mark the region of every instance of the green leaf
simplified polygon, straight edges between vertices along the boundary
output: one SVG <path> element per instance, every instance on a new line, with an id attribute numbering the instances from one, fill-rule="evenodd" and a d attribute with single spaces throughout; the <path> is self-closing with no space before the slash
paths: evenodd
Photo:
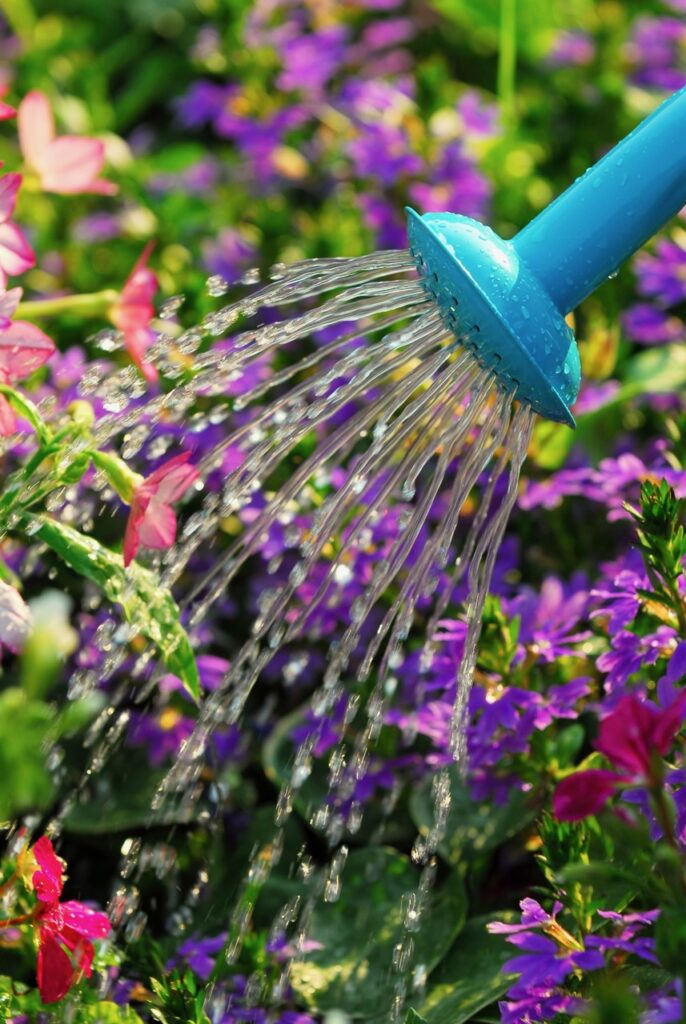
<path id="1" fill-rule="evenodd" d="M 426 998 L 417 1011 L 428 1024 L 461 1024 L 502 995 L 511 983 L 512 977 L 502 973 L 501 966 L 513 956 L 513 948 L 506 943 L 503 936 L 489 934 L 486 929 L 487 923 L 494 920 L 514 921 L 516 917 L 511 911 L 470 919 L 465 926 L 455 944 L 431 977 Z"/>
<path id="2" fill-rule="evenodd" d="M 426 1024 L 426 1021 L 413 1009 L 409 1009 L 406 1015 L 404 1024 Z"/>
<path id="3" fill-rule="evenodd" d="M 474 801 L 456 767 L 451 771 L 451 804 L 445 837 L 439 846 L 440 855 L 450 864 L 460 865 L 473 859 L 476 855 L 495 848 L 524 828 L 534 818 L 536 810 L 527 803 L 526 795 L 515 789 L 504 806 L 482 801 Z M 430 780 L 413 793 L 410 802 L 410 812 L 420 832 L 426 835 L 432 826 L 434 818 L 434 805 Z"/>
<path id="4" fill-rule="evenodd" d="M 87 835 L 103 835 L 115 832 L 127 832 L 147 826 L 153 821 L 155 825 L 188 824 L 202 814 L 203 804 L 184 802 L 182 794 L 177 800 L 167 799 L 162 810 L 154 812 L 150 808 L 154 797 L 166 774 L 163 768 L 151 770 L 144 752 L 127 748 L 116 753 L 108 759 L 107 770 L 94 775 L 86 795 L 72 806 L 65 820 L 65 828 L 72 833 Z"/>
<path id="5" fill-rule="evenodd" d="M 265 742 L 262 758 L 265 774 L 278 787 L 290 779 L 294 755 L 298 744 L 293 742 L 292 735 L 296 728 L 301 725 L 309 710 L 309 704 L 301 707 L 279 721 Z M 293 802 L 296 810 L 311 827 L 318 828 L 312 821 L 315 813 L 329 799 L 328 768 L 328 756 L 314 761 L 313 771 L 294 792 Z M 404 834 L 402 822 L 397 818 L 389 817 L 383 810 L 380 799 L 372 799 L 367 803 L 361 827 L 356 836 L 356 841 L 361 842 L 374 838 L 376 844 L 383 842 L 395 844 L 409 837 Z"/>
<path id="6" fill-rule="evenodd" d="M 576 440 L 574 431 L 564 424 L 557 423 L 541 418 L 537 423 L 534 432 L 531 449 L 531 457 L 536 464 L 542 468 L 550 471 L 558 469 L 564 462 Z"/>
<path id="7" fill-rule="evenodd" d="M 54 720 L 54 709 L 44 702 L 30 699 L 21 688 L 11 687 L 0 693 L 0 822 L 10 819 L 27 810 L 41 809 L 48 806 L 53 796 L 54 784 L 45 764 L 45 744 Z"/>
<path id="8" fill-rule="evenodd" d="M 464 923 L 467 903 L 464 885 L 455 871 L 443 886 L 432 894 L 421 918 L 419 931 L 403 934 L 403 897 L 416 890 L 420 874 L 408 859 L 387 848 L 373 847 L 352 851 L 342 872 L 340 896 L 336 902 L 319 904 L 314 912 L 308 936 L 323 947 L 311 953 L 306 960 L 293 964 L 291 979 L 295 991 L 307 1005 L 321 1012 L 338 1009 L 354 1017 L 367 1017 L 382 1015 L 391 1003 L 398 978 L 392 965 L 394 947 L 404 938 L 411 938 L 414 945 L 414 962 L 423 964 L 429 972 L 440 962 Z"/>
<path id="9" fill-rule="evenodd" d="M 142 1024 L 141 1019 L 129 1005 L 119 1005 L 108 1001 L 95 1003 L 88 1006 L 80 1006 L 76 1012 L 76 1016 L 71 1018 L 75 1024 Z"/>
<path id="10" fill-rule="evenodd" d="M 44 516 L 25 516 L 23 528 L 29 527 L 28 532 L 42 540 L 74 570 L 100 587 L 108 598 L 122 608 L 127 622 L 155 645 L 166 667 L 182 681 L 190 695 L 197 700 L 200 694 L 200 681 L 191 643 L 179 620 L 179 610 L 170 592 L 163 588 L 155 575 L 142 567 L 134 564 L 125 569 L 120 557 L 90 537 L 86 537 L 70 527 Z"/>

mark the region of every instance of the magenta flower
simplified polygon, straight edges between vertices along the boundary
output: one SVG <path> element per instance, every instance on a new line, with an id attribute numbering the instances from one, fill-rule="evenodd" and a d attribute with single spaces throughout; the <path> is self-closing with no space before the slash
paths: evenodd
<path id="1" fill-rule="evenodd" d="M 171 459 L 156 470 L 136 488 L 131 503 L 131 509 L 125 533 L 123 552 L 125 566 L 129 565 L 141 545 L 157 550 L 171 547 L 176 538 L 176 518 L 172 506 L 199 478 L 198 470 L 187 462 L 191 455 L 186 452 Z"/>
<path id="2" fill-rule="evenodd" d="M 624 772 L 618 773 L 601 769 L 596 769 L 574 773 L 560 782 L 553 795 L 553 812 L 559 820 L 580 820 L 602 808 L 618 786 L 642 782 L 652 786 L 659 784 L 660 772 L 655 760 L 666 755 L 681 727 L 686 707 L 686 691 L 682 691 L 668 707 L 659 710 L 641 701 L 634 695 L 624 697 L 613 711 L 603 720 L 595 746 L 611 762 Z"/>
<path id="3" fill-rule="evenodd" d="M 150 322 L 154 314 L 153 298 L 157 287 L 157 278 L 153 271 L 146 265 L 152 248 L 152 244 L 147 244 L 124 285 L 119 298 L 110 311 L 110 318 L 116 327 L 122 332 L 127 350 L 148 381 L 157 380 L 157 371 L 153 365 L 145 361 L 145 353 L 155 337 L 154 333 L 150 328 Z"/>
<path id="4" fill-rule="evenodd" d="M 104 142 L 94 138 L 69 135 L 57 137 L 52 112 L 47 98 L 42 92 L 35 90 L 28 93 L 21 102 L 18 109 L 19 144 L 26 164 L 37 173 L 43 190 L 63 194 L 93 193 L 111 195 L 117 191 L 117 185 L 99 177 L 105 162 Z"/>
<path id="5" fill-rule="evenodd" d="M 22 181 L 21 174 L 11 173 L 3 176 L 0 180 L 0 288 L 5 289 L 7 282 L 7 277 L 20 275 L 35 265 L 35 256 L 22 230 L 11 219 L 15 209 L 18 191 Z"/>
<path id="6" fill-rule="evenodd" d="M 37 967 L 38 988 L 43 1003 L 52 1003 L 60 1000 L 83 974 L 90 978 L 94 953 L 92 939 L 106 937 L 111 929 L 107 914 L 95 911 L 78 901 L 59 902 L 64 883 L 62 863 L 55 853 L 50 839 L 44 835 L 34 845 L 33 854 L 39 867 L 32 879 L 38 902 L 35 920 L 38 929 L 39 945 Z"/>

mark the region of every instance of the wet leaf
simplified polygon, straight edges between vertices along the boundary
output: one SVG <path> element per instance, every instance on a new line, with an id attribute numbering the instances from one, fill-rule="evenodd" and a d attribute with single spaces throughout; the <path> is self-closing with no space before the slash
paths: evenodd
<path id="1" fill-rule="evenodd" d="M 166 667 L 183 682 L 189 694 L 197 700 L 200 694 L 200 681 L 191 643 L 179 620 L 179 610 L 170 592 L 163 588 L 155 575 L 142 567 L 134 564 L 125 569 L 120 557 L 90 537 L 86 537 L 70 527 L 44 516 L 26 516 L 25 524 L 30 523 L 30 533 L 44 542 L 74 570 L 100 587 L 108 598 L 122 608 L 127 622 L 155 645 Z"/>
<path id="2" fill-rule="evenodd" d="M 527 801 L 527 796 L 518 790 L 513 790 L 509 799 L 503 806 L 490 802 L 473 800 L 469 791 L 460 777 L 456 768 L 451 773 L 451 805 L 445 838 L 439 846 L 440 855 L 451 864 L 460 865 L 472 860 L 476 855 L 495 848 L 519 832 L 534 818 L 536 811 Z M 429 780 L 411 796 L 410 811 L 420 833 L 425 835 L 433 825 L 434 807 L 430 780 Z"/>
<path id="3" fill-rule="evenodd" d="M 489 934 L 486 929 L 487 923 L 494 920 L 514 921 L 517 915 L 506 912 L 470 919 L 460 934 L 457 941 L 430 979 L 426 999 L 417 1009 L 419 1016 L 429 1024 L 463 1024 L 479 1011 L 502 996 L 511 982 L 511 977 L 500 972 L 502 965 L 514 955 L 513 947 L 506 943 L 503 936 Z"/>
<path id="4" fill-rule="evenodd" d="M 320 903 L 314 912 L 308 938 L 321 944 L 322 948 L 309 954 L 306 960 L 293 965 L 291 981 L 298 996 L 317 1011 L 342 1010 L 354 1017 L 371 1017 L 383 1014 L 391 1004 L 398 975 L 393 968 L 393 950 L 401 940 L 411 938 L 414 945 L 413 964 L 423 964 L 429 972 L 440 962 L 464 923 L 467 906 L 466 894 L 460 876 L 454 872 L 445 883 L 431 894 L 418 931 L 409 934 L 403 930 L 403 896 L 416 890 L 420 872 L 408 859 L 389 849 L 378 847 L 352 851 L 341 874 L 340 898 L 334 903 Z"/>

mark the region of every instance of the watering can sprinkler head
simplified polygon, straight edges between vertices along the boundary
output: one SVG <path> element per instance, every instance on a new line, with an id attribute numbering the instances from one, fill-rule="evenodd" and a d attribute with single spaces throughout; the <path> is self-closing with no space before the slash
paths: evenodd
<path id="1" fill-rule="evenodd" d="M 481 364 L 493 371 L 501 385 L 546 418 L 575 426 L 570 407 L 577 397 L 580 381 L 580 360 L 575 338 L 564 318 L 686 204 L 686 87 L 669 98 L 510 241 L 503 240 L 488 227 L 465 216 L 448 213 L 432 213 L 421 216 L 408 208 L 409 247 L 425 286 L 438 305 L 444 324 Z"/>

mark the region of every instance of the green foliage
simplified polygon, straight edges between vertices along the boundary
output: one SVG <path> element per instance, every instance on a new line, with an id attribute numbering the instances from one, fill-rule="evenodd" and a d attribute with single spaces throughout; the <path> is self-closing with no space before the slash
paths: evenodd
<path id="1" fill-rule="evenodd" d="M 423 964 L 429 972 L 439 963 L 463 926 L 466 915 L 466 896 L 460 877 L 455 872 L 429 896 L 417 931 L 403 932 L 404 897 L 416 890 L 419 877 L 417 869 L 404 857 L 390 849 L 371 848 L 351 852 L 341 875 L 340 897 L 334 902 L 317 904 L 313 914 L 308 936 L 323 947 L 309 954 L 304 962 L 293 964 L 291 979 L 296 993 L 309 1006 L 321 1012 L 337 1008 L 355 1017 L 373 1017 L 386 1011 L 392 1000 L 396 978 L 392 967 L 394 951 L 400 943 L 413 944 L 414 962 Z"/>
<path id="2" fill-rule="evenodd" d="M 26 520 L 32 534 L 38 537 L 60 556 L 64 562 L 82 576 L 97 584 L 111 601 L 120 605 L 127 621 L 135 632 L 139 632 L 155 645 L 168 669 L 182 680 L 189 694 L 197 700 L 200 694 L 200 682 L 192 646 L 179 620 L 179 611 L 170 593 L 162 587 L 154 575 L 139 565 L 133 564 L 125 569 L 120 557 L 90 537 L 86 537 L 70 527 L 47 517 L 36 517 Z"/>
<path id="3" fill-rule="evenodd" d="M 677 499 L 673 490 L 664 479 L 658 483 L 647 479 L 641 486 L 640 509 L 626 505 L 636 524 L 636 530 L 647 574 L 657 599 L 663 601 L 666 607 L 672 610 L 682 631 L 686 633 L 686 614 L 683 601 L 677 585 L 680 577 L 684 572 L 684 557 L 686 553 L 686 534 L 682 522 L 685 503 Z M 653 600 L 653 594 L 646 593 L 646 597 Z"/>
<path id="4" fill-rule="evenodd" d="M 492 850 L 525 828 L 535 815 L 535 809 L 529 805 L 526 795 L 518 790 L 513 790 L 509 798 L 502 806 L 473 799 L 457 768 L 451 768 L 450 772 L 451 780 L 451 802 L 445 837 L 439 845 L 439 853 L 449 863 L 456 866 L 467 864 L 479 854 Z M 434 807 L 430 781 L 420 787 L 413 793 L 410 803 L 410 809 L 414 820 L 420 832 L 425 835 L 433 825 Z"/>
<path id="5" fill-rule="evenodd" d="M 416 1009 L 427 1024 L 464 1024 L 481 1010 L 502 996 L 511 983 L 511 976 L 501 973 L 502 965 L 513 956 L 513 949 L 505 942 L 503 936 L 489 934 L 485 927 L 490 920 L 513 921 L 516 915 L 506 912 L 474 918 L 468 921 L 451 950 L 430 978 L 425 999 Z"/>

